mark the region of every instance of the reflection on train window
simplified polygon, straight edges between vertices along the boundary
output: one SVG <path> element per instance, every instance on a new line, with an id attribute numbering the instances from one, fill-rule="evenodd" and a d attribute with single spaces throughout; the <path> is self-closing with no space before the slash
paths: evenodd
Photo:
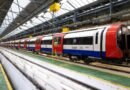
<path id="1" fill-rule="evenodd" d="M 61 44 L 61 37 L 54 37 L 54 44 Z"/>

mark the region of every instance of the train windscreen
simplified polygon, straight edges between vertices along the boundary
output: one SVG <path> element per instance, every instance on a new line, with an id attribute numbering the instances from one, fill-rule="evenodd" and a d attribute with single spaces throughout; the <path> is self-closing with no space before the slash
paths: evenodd
<path id="1" fill-rule="evenodd" d="M 127 35 L 127 44 L 129 50 L 130 48 L 130 35 Z"/>

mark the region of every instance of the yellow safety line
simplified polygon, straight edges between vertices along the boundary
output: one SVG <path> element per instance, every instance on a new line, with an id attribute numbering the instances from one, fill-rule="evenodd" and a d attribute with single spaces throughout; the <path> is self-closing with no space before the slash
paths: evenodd
<path id="1" fill-rule="evenodd" d="M 8 90 L 13 90 L 13 89 L 7 76 L 4 70 L 2 65 L 0 63 L 0 68 L 2 71 L 2 73 L 6 82 L 6 83 Z"/>

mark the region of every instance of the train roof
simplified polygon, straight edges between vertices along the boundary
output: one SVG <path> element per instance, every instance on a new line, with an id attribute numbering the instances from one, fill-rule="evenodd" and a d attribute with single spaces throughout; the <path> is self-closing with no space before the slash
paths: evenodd
<path id="1" fill-rule="evenodd" d="M 15 40 L 14 42 L 20 42 L 20 38 L 19 40 Z"/>
<path id="2" fill-rule="evenodd" d="M 49 36 L 45 36 L 41 39 L 44 40 L 52 40 L 52 35 L 47 35 Z"/>
<path id="3" fill-rule="evenodd" d="M 84 37 L 89 36 L 87 37 L 92 36 L 94 36 L 92 35 L 96 32 L 90 31 L 85 32 L 87 31 L 83 31 L 81 32 L 69 33 L 64 36 L 64 38 L 69 38 L 80 37 Z"/>
<path id="4" fill-rule="evenodd" d="M 32 37 L 34 38 L 30 38 L 30 41 L 34 41 L 38 38 L 36 37 Z"/>
<path id="5" fill-rule="evenodd" d="M 27 39 L 21 39 L 20 42 L 23 42 Z"/>
<path id="6" fill-rule="evenodd" d="M 101 25 L 103 26 L 90 27 L 88 28 L 76 29 L 65 33 L 73 33 L 83 31 L 93 31 L 105 28 L 109 28 L 111 26 L 109 25 Z"/>

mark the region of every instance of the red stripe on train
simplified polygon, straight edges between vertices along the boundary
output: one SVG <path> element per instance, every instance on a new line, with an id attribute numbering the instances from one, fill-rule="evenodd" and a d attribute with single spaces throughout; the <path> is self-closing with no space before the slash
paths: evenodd
<path id="1" fill-rule="evenodd" d="M 120 28 L 122 25 L 123 24 L 114 24 L 109 27 L 111 28 L 108 28 L 108 30 L 106 34 L 106 58 L 118 58 L 119 59 L 123 57 L 123 54 L 121 50 L 120 49 L 119 47 L 118 49 L 117 42 L 117 32 Z"/>

